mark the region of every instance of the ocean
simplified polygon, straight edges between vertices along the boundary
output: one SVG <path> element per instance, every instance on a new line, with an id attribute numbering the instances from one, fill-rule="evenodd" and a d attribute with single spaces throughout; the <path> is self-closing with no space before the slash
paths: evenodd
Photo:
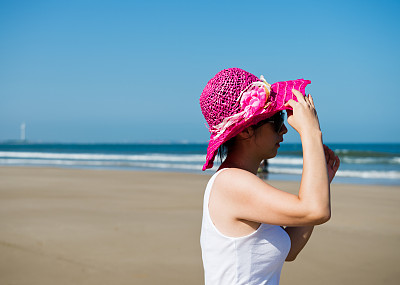
<path id="1" fill-rule="evenodd" d="M 207 144 L 178 143 L 122 144 L 85 144 L 51 143 L 17 143 L 0 143 L 0 166 L 34 166 L 103 169 L 188 172 L 212 174 L 219 164 L 218 158 L 213 170 L 201 171 L 206 154 Z M 391 185 L 400 185 L 400 144 L 364 144 L 334 143 L 327 145 L 337 153 L 341 160 L 341 166 L 333 182 L 340 183 L 374 184 Z M 282 143 L 277 156 L 269 160 L 268 169 L 269 173 L 267 178 L 273 180 L 289 180 L 300 181 L 302 169 L 302 151 L 301 144 L 293 143 Z"/>

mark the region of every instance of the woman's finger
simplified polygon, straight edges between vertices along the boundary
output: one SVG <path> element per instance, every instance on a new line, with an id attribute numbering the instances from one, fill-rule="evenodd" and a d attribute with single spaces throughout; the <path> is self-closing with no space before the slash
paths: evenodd
<path id="1" fill-rule="evenodd" d="M 296 96 L 297 100 L 300 104 L 300 102 L 305 102 L 305 100 L 303 94 L 299 91 L 295 89 L 292 89 L 292 93 Z"/>
<path id="2" fill-rule="evenodd" d="M 315 107 L 313 99 L 311 95 L 312 94 L 308 94 L 308 97 L 311 105 L 315 110 Z"/>
<path id="3" fill-rule="evenodd" d="M 329 162 L 329 166 L 333 169 L 334 169 L 335 159 L 330 158 Z"/>
<path id="4" fill-rule="evenodd" d="M 336 172 L 338 169 L 340 165 L 340 160 L 338 156 L 335 157 L 334 171 Z"/>
<path id="5" fill-rule="evenodd" d="M 308 96 L 304 96 L 304 100 L 305 100 L 307 104 L 311 106 L 311 104 L 309 100 Z"/>

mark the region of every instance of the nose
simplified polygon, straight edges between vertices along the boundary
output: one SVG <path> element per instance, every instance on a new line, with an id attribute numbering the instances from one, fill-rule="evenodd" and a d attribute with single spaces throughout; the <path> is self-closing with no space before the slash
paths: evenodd
<path id="1" fill-rule="evenodd" d="M 282 135 L 287 133 L 288 131 L 288 129 L 287 129 L 285 124 L 283 124 L 279 132 L 279 134 L 283 134 Z"/>

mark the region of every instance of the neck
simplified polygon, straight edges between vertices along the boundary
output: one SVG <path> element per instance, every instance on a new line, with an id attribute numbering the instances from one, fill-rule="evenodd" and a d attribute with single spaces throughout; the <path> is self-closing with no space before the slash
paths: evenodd
<path id="1" fill-rule="evenodd" d="M 221 165 L 219 169 L 226 168 L 237 168 L 245 170 L 250 172 L 256 175 L 262 159 L 261 159 L 257 157 L 253 154 L 248 151 L 239 149 L 234 149 L 228 153 L 228 155 Z"/>

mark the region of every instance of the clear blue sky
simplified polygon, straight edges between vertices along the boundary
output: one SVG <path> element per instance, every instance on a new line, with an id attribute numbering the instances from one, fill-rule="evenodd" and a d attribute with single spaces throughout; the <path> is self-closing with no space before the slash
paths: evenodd
<path id="1" fill-rule="evenodd" d="M 271 82 L 303 78 L 313 81 L 306 89 L 315 99 L 326 142 L 400 142 L 399 112 L 400 40 L 399 1 L 117 1 L 11 1 L 0 1 L 0 140 L 18 139 L 20 124 L 26 122 L 28 139 L 35 141 L 68 142 L 207 141 L 209 136 L 198 102 L 202 90 L 209 79 L 220 70 L 229 67 L 240 67 L 258 76 L 262 74 Z M 298 142 L 298 137 L 291 128 L 286 141 Z"/>

